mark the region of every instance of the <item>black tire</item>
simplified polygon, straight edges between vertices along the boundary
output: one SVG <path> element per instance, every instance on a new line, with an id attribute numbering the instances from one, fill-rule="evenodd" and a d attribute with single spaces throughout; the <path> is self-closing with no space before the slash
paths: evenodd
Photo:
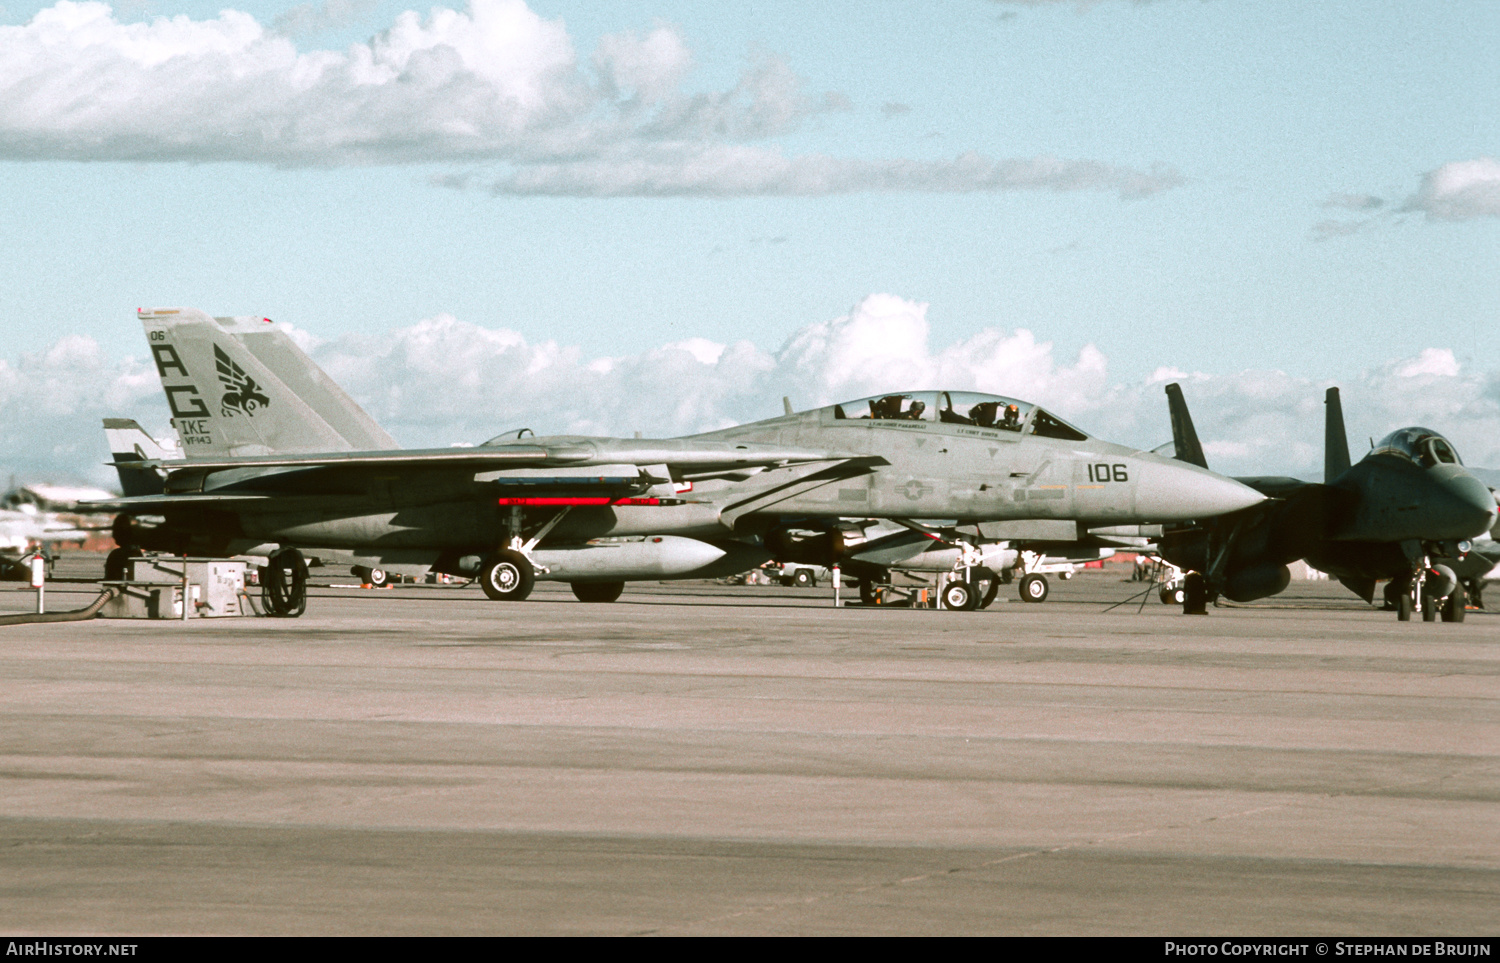
<path id="1" fill-rule="evenodd" d="M 1427 622 L 1432 622 L 1437 620 L 1441 603 L 1441 599 L 1433 595 L 1425 589 L 1422 591 L 1422 621 Z"/>
<path id="2" fill-rule="evenodd" d="M 1019 594 L 1022 601 L 1033 603 L 1041 603 L 1049 596 L 1050 587 L 1045 576 L 1038 573 L 1031 573 L 1026 575 L 1020 580 L 1019 589 Z"/>
<path id="3" fill-rule="evenodd" d="M 308 571 L 305 560 L 298 549 L 284 549 L 274 553 L 269 557 L 267 566 L 261 569 L 262 600 L 267 614 L 274 617 L 296 618 L 305 612 L 307 599 L 306 590 Z"/>
<path id="4" fill-rule="evenodd" d="M 1415 607 L 1413 598 L 1410 591 L 1403 591 L 1397 596 L 1396 603 L 1397 620 L 1405 622 L 1410 621 Z"/>
<path id="5" fill-rule="evenodd" d="M 797 570 L 793 576 L 793 585 L 804 588 L 815 587 L 816 583 L 815 578 L 811 572 L 806 570 Z"/>
<path id="6" fill-rule="evenodd" d="M 978 594 L 973 585 L 967 582 L 959 581 L 950 581 L 941 592 L 941 603 L 943 608 L 958 611 L 966 611 L 974 608 L 978 598 Z"/>
<path id="7" fill-rule="evenodd" d="M 106 555 L 104 581 L 123 581 L 127 579 L 129 572 L 129 563 L 130 559 L 139 555 L 139 551 L 123 548 L 116 548 Z"/>
<path id="8" fill-rule="evenodd" d="M 1463 585 L 1459 584 L 1442 604 L 1441 617 L 1443 622 L 1463 622 L 1466 610 L 1466 594 Z"/>
<path id="9" fill-rule="evenodd" d="M 488 557 L 480 568 L 478 579 L 486 595 L 494 601 L 521 601 L 527 598 L 534 587 L 535 571 L 529 560 L 521 553 L 511 550 L 502 550 Z"/>
<path id="10" fill-rule="evenodd" d="M 1383 592 L 1383 611 L 1395 611 L 1398 604 L 1398 597 L 1401 593 L 1402 589 L 1402 584 L 1397 580 L 1394 579 L 1386 583 Z"/>
<path id="11" fill-rule="evenodd" d="M 1208 595 L 1206 581 L 1203 575 L 1197 572 L 1189 572 L 1185 577 L 1183 586 L 1181 590 L 1184 615 L 1206 615 Z"/>
<path id="12" fill-rule="evenodd" d="M 354 566 L 351 570 L 352 574 L 359 578 L 361 583 L 376 588 L 382 587 L 389 583 L 389 576 L 383 569 L 360 566 Z"/>
<path id="13" fill-rule="evenodd" d="M 982 570 L 981 574 L 975 579 L 975 584 L 981 592 L 977 608 L 982 610 L 990 606 L 998 595 L 1001 579 L 992 572 L 987 570 Z"/>
<path id="14" fill-rule="evenodd" d="M 877 601 L 877 591 L 874 582 L 868 579 L 860 579 L 858 583 L 860 603 L 864 605 L 875 605 Z"/>
<path id="15" fill-rule="evenodd" d="M 622 580 L 617 582 L 574 582 L 569 584 L 578 601 L 589 603 L 611 603 L 617 600 L 623 592 L 625 584 Z"/>

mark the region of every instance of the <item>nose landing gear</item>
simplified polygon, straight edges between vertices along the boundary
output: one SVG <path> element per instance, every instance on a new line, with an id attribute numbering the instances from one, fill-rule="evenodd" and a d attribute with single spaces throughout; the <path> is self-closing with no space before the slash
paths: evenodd
<path id="1" fill-rule="evenodd" d="M 1425 558 L 1422 565 L 1411 575 L 1401 579 L 1392 579 L 1384 589 L 1385 610 L 1396 610 L 1398 621 L 1410 621 L 1414 614 L 1420 613 L 1422 621 L 1464 622 L 1468 599 L 1463 583 L 1456 578 L 1446 566 L 1435 566 Z"/>

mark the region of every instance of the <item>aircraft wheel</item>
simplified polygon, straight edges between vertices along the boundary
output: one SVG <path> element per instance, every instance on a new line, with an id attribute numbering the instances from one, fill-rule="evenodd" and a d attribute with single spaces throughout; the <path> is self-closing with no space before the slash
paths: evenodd
<path id="1" fill-rule="evenodd" d="M 535 573 L 531 562 L 521 553 L 511 550 L 501 550 L 489 557 L 481 566 L 478 579 L 484 592 L 490 599 L 498 601 L 521 601 L 528 597 L 534 587 Z"/>
<path id="2" fill-rule="evenodd" d="M 573 593 L 579 601 L 589 603 L 610 603 L 615 601 L 622 595 L 625 584 L 622 580 L 617 582 L 574 582 L 569 584 Z"/>
<path id="3" fill-rule="evenodd" d="M 124 581 L 129 575 L 129 560 L 140 555 L 140 551 L 136 549 L 116 548 L 106 555 L 104 581 Z"/>
<path id="4" fill-rule="evenodd" d="M 1465 616 L 1467 599 L 1463 585 L 1459 583 L 1444 602 L 1441 611 L 1441 617 L 1443 622 L 1463 622 Z"/>
<path id="5" fill-rule="evenodd" d="M 873 581 L 861 578 L 858 583 L 860 602 L 864 605 L 872 605 L 876 604 L 876 587 Z"/>
<path id="6" fill-rule="evenodd" d="M 1396 598 L 1396 609 L 1398 621 L 1406 622 L 1410 621 L 1415 607 L 1412 595 L 1409 591 L 1404 591 Z"/>
<path id="7" fill-rule="evenodd" d="M 998 594 L 1001 581 L 993 572 L 986 571 L 975 581 L 975 585 L 981 587 L 981 593 L 977 608 L 986 609 L 993 603 Z"/>
<path id="8" fill-rule="evenodd" d="M 1007 568 L 1000 573 L 1000 580 L 1001 584 L 1011 584 L 1014 580 L 1014 573 L 1011 569 Z"/>
<path id="9" fill-rule="evenodd" d="M 1424 590 L 1422 598 L 1422 621 L 1427 622 L 1437 621 L 1441 600 Z"/>
<path id="10" fill-rule="evenodd" d="M 381 588 L 389 583 L 389 575 L 383 569 L 360 566 L 356 566 L 351 569 L 352 574 L 360 578 L 361 582 L 375 588 Z"/>
<path id="11" fill-rule="evenodd" d="M 973 585 L 967 582 L 959 581 L 950 581 L 943 590 L 941 596 L 941 601 L 944 608 L 952 610 L 968 610 L 974 608 L 977 600 L 977 593 Z"/>
<path id="12" fill-rule="evenodd" d="M 1386 583 L 1383 592 L 1383 611 L 1395 611 L 1398 606 L 1398 596 L 1402 594 L 1403 586 L 1399 581 L 1394 579 Z"/>
<path id="13" fill-rule="evenodd" d="M 798 570 L 793 577 L 793 585 L 804 588 L 811 587 L 815 587 L 816 582 L 812 572 L 805 570 Z"/>
<path id="14" fill-rule="evenodd" d="M 1207 614 L 1207 599 L 1208 595 L 1206 581 L 1201 573 L 1191 572 L 1186 575 L 1181 591 L 1184 614 Z"/>
<path id="15" fill-rule="evenodd" d="M 1032 573 L 1023 577 L 1020 582 L 1019 589 L 1020 598 L 1025 602 L 1042 603 L 1048 596 L 1050 589 L 1047 579 L 1039 573 Z"/>
<path id="16" fill-rule="evenodd" d="M 267 614 L 276 617 L 297 618 L 306 611 L 306 588 L 308 571 L 305 559 L 296 548 L 278 550 L 269 557 L 267 566 L 261 569 L 262 598 Z"/>

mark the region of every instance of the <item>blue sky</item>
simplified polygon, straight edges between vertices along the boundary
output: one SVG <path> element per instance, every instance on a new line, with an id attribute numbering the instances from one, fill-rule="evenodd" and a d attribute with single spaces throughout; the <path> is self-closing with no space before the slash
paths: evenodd
<path id="1" fill-rule="evenodd" d="M 1398 369 L 1465 380 L 1447 408 L 1458 440 L 1488 432 L 1500 400 L 1495 322 L 1500 315 L 1500 3 L 1219 1 L 858 3 L 480 2 L 467 20 L 391 2 L 236 3 L 240 18 L 222 19 L 221 4 L 154 0 L 100 9 L 9 0 L 0 11 L 0 227 L 11 242 L 0 255 L 8 366 L 26 384 L 62 337 L 89 338 L 113 378 L 143 353 L 135 307 L 178 304 L 284 320 L 324 342 L 392 344 L 424 320 L 443 317 L 592 359 L 630 359 L 685 340 L 750 344 L 772 357 L 810 327 L 853 316 L 867 295 L 886 293 L 920 306 L 933 356 L 989 332 L 1031 331 L 1055 367 L 1078 368 L 1088 345 L 1107 367 L 1090 409 L 1168 369 L 1261 389 L 1316 396 L 1327 383 L 1375 383 Z M 350 44 L 363 45 L 389 73 L 356 81 Z M 1419 402 L 1398 397 L 1368 427 L 1408 410 Z M 1142 444 L 1155 425 L 1113 424 Z M 1412 368 L 1431 349 L 1452 358 Z"/>

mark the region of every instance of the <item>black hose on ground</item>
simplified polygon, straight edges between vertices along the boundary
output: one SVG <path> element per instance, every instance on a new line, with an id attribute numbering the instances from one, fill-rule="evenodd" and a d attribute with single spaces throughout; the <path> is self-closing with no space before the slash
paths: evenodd
<path id="1" fill-rule="evenodd" d="M 39 623 L 83 621 L 94 618 L 108 601 L 120 594 L 122 590 L 117 587 L 108 587 L 88 606 L 82 609 L 58 612 L 36 613 L 28 613 L 0 616 L 0 626 Z"/>

